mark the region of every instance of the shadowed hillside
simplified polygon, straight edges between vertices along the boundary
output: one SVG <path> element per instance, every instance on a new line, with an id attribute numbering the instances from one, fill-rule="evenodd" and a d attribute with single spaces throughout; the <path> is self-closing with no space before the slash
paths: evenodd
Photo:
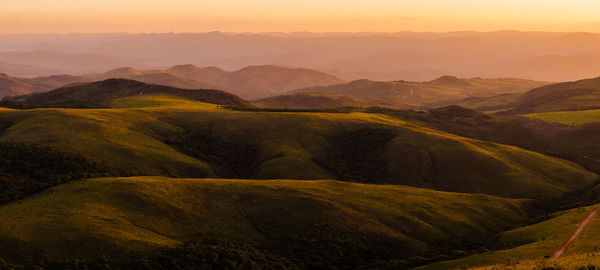
<path id="1" fill-rule="evenodd" d="M 188 98 L 193 100 L 222 105 L 247 106 L 247 102 L 236 96 L 222 91 L 214 90 L 190 90 L 158 85 L 153 85 L 131 80 L 121 79 L 107 79 L 109 80 L 91 83 L 80 83 L 67 86 L 48 92 L 40 93 L 29 95 L 6 98 L 0 104 L 6 107 L 23 108 L 55 107 L 76 108 L 106 108 L 116 99 L 137 95 L 152 94 L 170 94 Z"/>

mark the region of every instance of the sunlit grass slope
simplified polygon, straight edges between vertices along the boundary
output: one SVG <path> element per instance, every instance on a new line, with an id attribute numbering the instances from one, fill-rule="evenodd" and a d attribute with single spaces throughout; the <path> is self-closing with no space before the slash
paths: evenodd
<path id="1" fill-rule="evenodd" d="M 524 260 L 529 260 L 542 259 L 546 256 L 551 256 L 571 235 L 576 229 L 578 224 L 585 219 L 590 212 L 599 205 L 594 205 L 585 207 L 578 208 L 556 213 L 548 220 L 532 225 L 519 228 L 502 233 L 497 241 L 497 250 L 471 256 L 460 259 L 436 263 L 419 268 L 421 269 L 451 269 L 491 265 L 513 265 Z M 596 218 L 587 226 L 579 239 L 574 242 L 565 252 L 565 256 L 572 255 L 594 253 L 594 247 L 598 246 L 597 240 L 600 233 L 600 223 Z"/>
<path id="2" fill-rule="evenodd" d="M 212 110 L 216 109 L 218 105 L 184 98 L 179 96 L 163 94 L 148 94 L 150 95 L 133 96 L 116 99 L 111 102 L 109 106 L 111 108 L 146 108 L 169 109 L 178 109 L 201 110 Z"/>
<path id="3" fill-rule="evenodd" d="M 284 95 L 253 101 L 252 104 L 259 107 L 268 108 L 303 108 L 318 109 L 327 108 L 350 107 L 356 107 L 375 106 L 380 104 L 375 104 L 356 98 L 339 95 L 315 93 L 297 93 L 299 94 Z"/>
<path id="4" fill-rule="evenodd" d="M 479 98 L 481 97 L 468 98 L 455 104 L 457 105 L 482 111 L 499 111 L 509 109 L 515 106 L 523 93 L 514 93 L 510 94 L 504 94 L 496 96 Z"/>
<path id="5" fill-rule="evenodd" d="M 595 123 L 600 122 L 600 110 L 586 110 L 582 111 L 571 111 L 557 112 L 539 113 L 529 114 L 524 116 L 542 120 L 548 122 L 559 123 L 567 125 L 579 125 L 591 123 Z"/>
<path id="6" fill-rule="evenodd" d="M 474 270 L 499 270 L 503 269 L 518 270 L 545 269 L 597 269 L 600 265 L 600 253 L 589 253 L 587 254 L 569 255 L 554 259 L 554 258 L 549 259 L 543 258 L 521 261 L 518 263 L 514 263 L 506 262 L 508 263 L 468 268 Z"/>
<path id="7" fill-rule="evenodd" d="M 129 129 L 130 124 L 138 122 L 151 121 L 158 125 L 164 125 L 164 129 L 177 128 L 157 121 L 147 113 L 133 110 L 129 111 L 109 110 L 81 110 L 46 109 L 42 110 L 20 111 L 8 112 L 1 117 L 8 120 L 20 119 L 2 133 L 0 140 L 9 141 L 40 144 L 78 153 L 95 162 L 106 165 L 124 174 L 169 175 L 179 176 L 194 174 L 208 176 L 213 175 L 209 166 L 202 162 L 178 152 L 170 147 L 151 137 Z"/>
<path id="8" fill-rule="evenodd" d="M 173 247 L 186 242 L 218 237 L 276 251 L 279 256 L 288 257 L 308 255 L 325 257 L 332 261 L 342 260 L 351 254 L 334 254 L 330 252 L 358 252 L 362 254 L 373 254 L 383 260 L 432 255 L 456 245 L 468 246 L 468 242 L 481 240 L 524 219 L 521 200 L 500 198 L 491 196 L 450 193 L 395 185 L 372 185 L 334 181 L 191 179 L 175 179 L 159 177 L 89 179 L 60 186 L 16 203 L 0 206 L 0 256 L 8 261 L 19 262 L 28 257 L 62 259 L 92 259 L 105 255 L 115 258 L 125 258 L 134 254 L 146 254 L 160 247 Z"/>
<path id="9" fill-rule="evenodd" d="M 567 191 L 588 186 L 596 179 L 595 175 L 570 162 L 509 146 L 469 139 L 427 128 L 416 122 L 408 122 L 384 115 L 363 113 L 316 113 L 238 112 L 199 102 L 162 95 L 129 97 L 114 100 L 111 106 L 128 108 L 102 109 L 44 109 L 4 111 L 0 113 L 0 124 L 6 128 L 0 135 L 0 140 L 41 144 L 80 154 L 94 162 L 101 163 L 126 175 L 159 175 L 189 177 L 325 179 L 333 178 L 371 183 L 387 183 L 409 185 L 451 191 L 487 194 L 521 198 L 553 197 Z"/>

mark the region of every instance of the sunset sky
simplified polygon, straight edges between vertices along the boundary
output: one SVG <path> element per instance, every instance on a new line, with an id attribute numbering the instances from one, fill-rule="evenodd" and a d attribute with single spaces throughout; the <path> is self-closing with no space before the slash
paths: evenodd
<path id="1" fill-rule="evenodd" d="M 451 0 L 233 0 L 171 0 L 167 1 L 147 0 L 2 0 L 0 11 L 0 33 L 55 33 L 78 32 L 203 32 L 216 30 L 229 32 L 302 31 L 325 32 L 340 31 L 347 32 L 370 31 L 384 32 L 405 31 L 445 31 L 468 30 L 486 31 L 511 29 L 515 30 L 574 31 L 600 32 L 600 0 Z"/>

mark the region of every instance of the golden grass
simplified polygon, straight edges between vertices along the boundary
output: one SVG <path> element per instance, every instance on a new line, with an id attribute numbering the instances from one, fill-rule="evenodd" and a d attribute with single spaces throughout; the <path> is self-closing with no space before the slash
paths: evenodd
<path id="1" fill-rule="evenodd" d="M 316 179 L 333 178 L 329 172 L 314 162 L 315 157 L 326 154 L 331 144 L 323 138 L 341 131 L 366 129 L 392 130 L 396 137 L 385 146 L 390 156 L 387 162 L 388 175 L 403 181 L 413 181 L 411 173 L 420 180 L 423 170 L 435 171 L 439 178 L 433 183 L 411 182 L 412 185 L 432 187 L 445 190 L 490 194 L 513 197 L 540 196 L 557 196 L 565 191 L 586 186 L 596 179 L 595 175 L 570 162 L 514 147 L 470 139 L 425 127 L 420 123 L 406 121 L 384 115 L 358 112 L 350 113 L 278 112 L 245 112 L 233 111 L 204 103 L 168 96 L 144 95 L 119 100 L 117 105 L 131 108 L 97 109 L 42 109 L 2 111 L 2 117 L 14 119 L 16 123 L 3 132 L 0 140 L 42 144 L 78 153 L 94 161 L 100 162 L 122 171 L 139 175 L 156 175 L 206 177 L 216 177 L 211 166 L 204 161 L 187 155 L 161 140 L 162 134 L 173 136 L 185 136 L 186 129 L 203 130 L 210 126 L 213 135 L 227 142 L 246 142 L 249 135 L 261 153 L 261 159 L 252 178 L 283 178 Z M 423 168 L 422 152 L 437 160 L 436 168 Z M 136 106 L 161 106 L 140 108 Z M 406 148 L 415 150 L 406 153 Z"/>
<path id="2" fill-rule="evenodd" d="M 548 122 L 559 123 L 567 125 L 581 125 L 583 124 L 600 122 L 600 110 L 586 110 L 584 111 L 570 111 L 560 112 L 538 113 L 524 115 L 531 118 L 539 119 Z"/>
<path id="3" fill-rule="evenodd" d="M 90 258 L 103 255 L 116 256 L 148 252 L 159 247 L 171 247 L 187 241 L 198 240 L 215 234 L 230 240 L 239 240 L 251 243 L 267 241 L 275 234 L 300 236 L 314 234 L 316 224 L 344 239 L 381 236 L 404 243 L 410 252 L 425 251 L 431 248 L 424 242 L 434 242 L 439 239 L 472 238 L 507 227 L 524 219 L 525 215 L 521 209 L 523 200 L 508 199 L 489 196 L 452 193 L 394 185 L 370 185 L 328 180 L 305 181 L 289 180 L 176 179 L 160 177 L 132 177 L 90 179 L 55 187 L 38 195 L 13 204 L 0 206 L 0 239 L 7 244 L 0 247 L 0 256 L 10 261 L 13 249 L 25 250 L 32 249 L 49 258 Z"/>

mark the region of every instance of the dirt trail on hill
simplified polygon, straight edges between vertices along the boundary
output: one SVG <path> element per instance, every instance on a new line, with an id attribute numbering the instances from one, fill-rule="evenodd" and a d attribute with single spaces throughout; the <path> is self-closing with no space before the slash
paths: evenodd
<path id="1" fill-rule="evenodd" d="M 559 249 L 555 251 L 551 258 L 557 258 L 561 256 L 564 252 L 570 245 L 574 241 L 579 237 L 583 230 L 590 221 L 597 215 L 600 210 L 600 206 L 596 208 L 579 224 L 577 229 L 571 236 Z"/>

